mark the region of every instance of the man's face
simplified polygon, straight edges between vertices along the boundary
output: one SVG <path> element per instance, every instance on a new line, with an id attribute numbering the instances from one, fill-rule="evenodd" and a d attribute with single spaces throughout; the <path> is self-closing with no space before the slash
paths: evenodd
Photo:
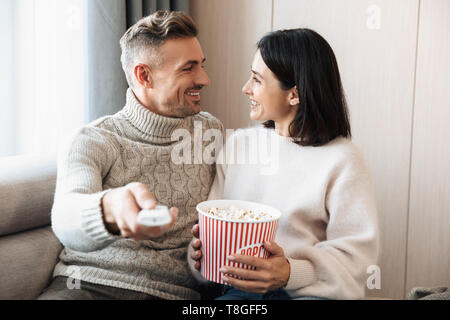
<path id="1" fill-rule="evenodd" d="M 205 60 L 201 47 L 196 37 L 192 38 L 186 38 L 172 39 L 165 42 L 159 50 L 159 54 L 163 62 L 160 68 L 151 72 L 152 82 L 151 92 L 150 96 L 151 102 L 164 116 L 182 118 L 197 114 L 201 111 L 200 102 L 200 90 L 211 83 L 203 67 Z"/>

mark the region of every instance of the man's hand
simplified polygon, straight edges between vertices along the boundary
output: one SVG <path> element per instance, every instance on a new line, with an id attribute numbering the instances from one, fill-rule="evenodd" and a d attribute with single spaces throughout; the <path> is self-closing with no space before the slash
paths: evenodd
<path id="1" fill-rule="evenodd" d="M 178 208 L 173 207 L 170 209 L 171 221 L 169 224 L 161 227 L 146 227 L 137 223 L 137 219 L 139 212 L 143 209 L 154 209 L 156 206 L 156 202 L 146 186 L 141 183 L 131 183 L 123 187 L 114 189 L 106 193 L 102 199 L 103 217 L 107 229 L 114 234 L 121 234 L 124 238 L 129 238 L 135 241 L 147 240 L 151 238 L 156 238 L 160 237 L 168 231 L 175 223 L 178 213 Z"/>
<path id="2" fill-rule="evenodd" d="M 195 269 L 200 270 L 201 266 L 201 259 L 202 255 L 201 250 L 201 242 L 199 238 L 199 225 L 197 224 L 193 226 L 192 231 L 194 238 L 191 243 L 191 245 L 194 250 L 191 254 L 191 260 L 192 258 L 195 262 L 195 266 L 194 264 Z"/>

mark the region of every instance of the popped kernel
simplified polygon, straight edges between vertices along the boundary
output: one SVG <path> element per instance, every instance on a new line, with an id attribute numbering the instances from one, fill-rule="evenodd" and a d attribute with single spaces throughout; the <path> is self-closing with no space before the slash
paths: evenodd
<path id="1" fill-rule="evenodd" d="M 230 220 L 256 221 L 262 221 L 272 219 L 272 215 L 265 212 L 256 212 L 252 210 L 241 209 L 234 206 L 231 206 L 227 208 L 211 208 L 206 211 L 209 215 Z"/>

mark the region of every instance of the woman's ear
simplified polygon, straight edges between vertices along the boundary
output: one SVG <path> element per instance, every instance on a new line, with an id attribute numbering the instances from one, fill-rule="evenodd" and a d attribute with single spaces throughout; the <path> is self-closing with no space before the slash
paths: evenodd
<path id="1" fill-rule="evenodd" d="M 152 88 L 153 84 L 152 78 L 151 71 L 148 65 L 143 64 L 139 64 L 135 66 L 134 71 L 135 80 L 143 87 L 146 88 Z"/>
<path id="2" fill-rule="evenodd" d="M 294 88 L 290 89 L 289 98 L 289 102 L 291 106 L 295 106 L 299 104 L 300 104 L 300 99 L 299 99 L 297 87 L 295 86 Z"/>

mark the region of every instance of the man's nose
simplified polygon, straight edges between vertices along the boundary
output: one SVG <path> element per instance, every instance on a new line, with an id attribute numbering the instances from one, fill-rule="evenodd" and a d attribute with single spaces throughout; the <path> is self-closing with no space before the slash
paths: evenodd
<path id="1" fill-rule="evenodd" d="M 210 79 L 207 74 L 205 70 L 202 67 L 199 73 L 199 75 L 196 82 L 198 84 L 196 85 L 209 86 L 210 84 Z"/>

